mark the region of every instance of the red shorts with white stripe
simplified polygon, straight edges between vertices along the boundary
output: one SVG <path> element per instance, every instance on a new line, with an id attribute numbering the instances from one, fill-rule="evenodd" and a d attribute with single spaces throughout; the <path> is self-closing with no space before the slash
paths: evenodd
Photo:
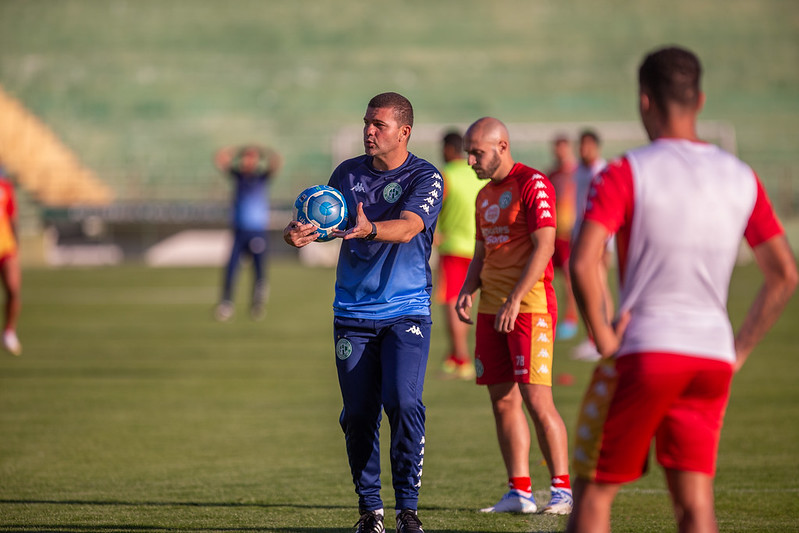
<path id="1" fill-rule="evenodd" d="M 655 439 L 657 460 L 665 468 L 714 475 L 721 428 L 730 390 L 732 366 L 727 362 L 691 356 L 661 353 L 641 353 L 600 361 L 585 395 L 579 416 L 574 453 L 575 472 L 580 477 L 602 483 L 623 483 L 635 480 L 646 470 L 651 440 Z"/>
<path id="2" fill-rule="evenodd" d="M 513 330 L 509 333 L 499 333 L 494 328 L 495 314 L 478 313 L 476 327 L 475 360 L 476 382 L 482 385 L 489 385 L 507 382 L 544 385 L 551 386 L 552 382 L 553 343 L 554 336 L 553 321 L 550 314 L 519 313 Z"/>

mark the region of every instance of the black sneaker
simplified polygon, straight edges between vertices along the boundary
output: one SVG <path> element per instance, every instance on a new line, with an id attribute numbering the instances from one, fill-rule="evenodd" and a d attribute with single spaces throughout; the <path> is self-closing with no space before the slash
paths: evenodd
<path id="1" fill-rule="evenodd" d="M 405 509 L 398 514 L 396 518 L 396 533 L 424 533 L 422 527 L 422 523 L 415 510 Z"/>
<path id="2" fill-rule="evenodd" d="M 385 528 L 384 527 L 383 515 L 375 511 L 366 511 L 361 514 L 359 521 L 355 525 L 355 533 L 383 533 Z"/>

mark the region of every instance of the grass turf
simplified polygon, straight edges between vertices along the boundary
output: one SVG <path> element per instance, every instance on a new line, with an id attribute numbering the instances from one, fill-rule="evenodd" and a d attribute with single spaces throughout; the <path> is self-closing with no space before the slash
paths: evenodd
<path id="1" fill-rule="evenodd" d="M 298 531 L 345 532 L 356 519 L 356 501 L 347 467 L 343 438 L 337 423 L 340 404 L 333 360 L 330 300 L 334 275 L 331 270 L 303 268 L 288 260 L 272 265 L 272 296 L 265 322 L 253 323 L 246 317 L 245 278 L 240 282 L 238 315 L 232 323 L 218 324 L 210 320 L 221 272 L 209 269 L 149 269 L 133 266 L 104 269 L 26 270 L 24 282 L 24 311 L 20 332 L 25 351 L 22 357 L 0 356 L 0 531 Z M 786 531 L 799 529 L 798 445 L 799 391 L 796 387 L 797 298 L 735 381 L 722 439 L 716 488 L 718 521 L 723 531 Z M 437 308 L 425 396 L 428 417 L 426 457 L 420 511 L 427 532 L 471 531 L 476 532 L 561 531 L 565 517 L 482 515 L 475 510 L 492 503 L 504 492 L 504 475 L 486 392 L 470 383 L 437 379 L 438 364 L 444 350 L 443 325 Z M 655 532 L 675 530 L 661 470 L 655 467 L 648 476 L 621 491 L 614 509 L 613 530 L 620 532 Z M 554 387 L 555 400 L 571 432 L 591 366 L 567 358 L 572 342 L 557 342 L 557 373 L 572 373 L 575 385 Z M 751 266 L 736 270 L 729 307 L 737 324 L 758 285 L 757 269 Z M 545 499 L 548 482 L 539 452 L 534 448 L 531 458 L 535 496 Z M 384 498 L 388 508 L 393 505 L 388 464 L 384 459 Z"/>

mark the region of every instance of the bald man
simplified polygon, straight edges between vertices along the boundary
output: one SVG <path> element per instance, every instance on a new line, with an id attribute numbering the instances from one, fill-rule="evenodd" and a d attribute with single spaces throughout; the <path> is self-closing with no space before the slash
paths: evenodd
<path id="1" fill-rule="evenodd" d="M 557 315 L 557 304 L 552 282 L 554 273 L 552 261 L 555 237 L 555 196 L 553 186 L 543 173 L 513 160 L 507 128 L 498 119 L 485 117 L 471 125 L 464 136 L 464 147 L 470 164 L 479 178 L 490 181 L 479 193 L 476 202 L 476 242 L 474 254 L 456 304 L 456 310 L 461 321 L 472 323 L 471 310 L 474 294 L 479 288 L 481 292 L 476 323 L 475 367 L 477 384 L 487 386 L 494 413 L 499 444 L 509 479 L 509 490 L 497 504 L 480 511 L 533 513 L 539 510 L 533 497 L 529 466 L 530 432 L 523 406 L 527 408 L 533 420 L 539 445 L 549 468 L 551 499 L 541 512 L 552 514 L 569 514 L 573 506 L 568 469 L 567 435 L 565 425 L 554 404 L 551 388 L 554 338 Z"/>

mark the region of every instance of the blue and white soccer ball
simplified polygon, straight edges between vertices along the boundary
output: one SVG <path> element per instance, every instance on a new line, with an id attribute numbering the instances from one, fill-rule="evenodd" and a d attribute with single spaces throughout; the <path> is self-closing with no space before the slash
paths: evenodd
<path id="1" fill-rule="evenodd" d="M 331 231 L 339 229 L 346 229 L 348 212 L 346 202 L 342 194 L 336 189 L 326 185 L 317 185 L 308 188 L 301 192 L 297 198 L 294 205 L 297 210 L 297 220 L 304 224 L 309 223 L 317 225 L 318 241 L 323 242 L 332 240 Z"/>

